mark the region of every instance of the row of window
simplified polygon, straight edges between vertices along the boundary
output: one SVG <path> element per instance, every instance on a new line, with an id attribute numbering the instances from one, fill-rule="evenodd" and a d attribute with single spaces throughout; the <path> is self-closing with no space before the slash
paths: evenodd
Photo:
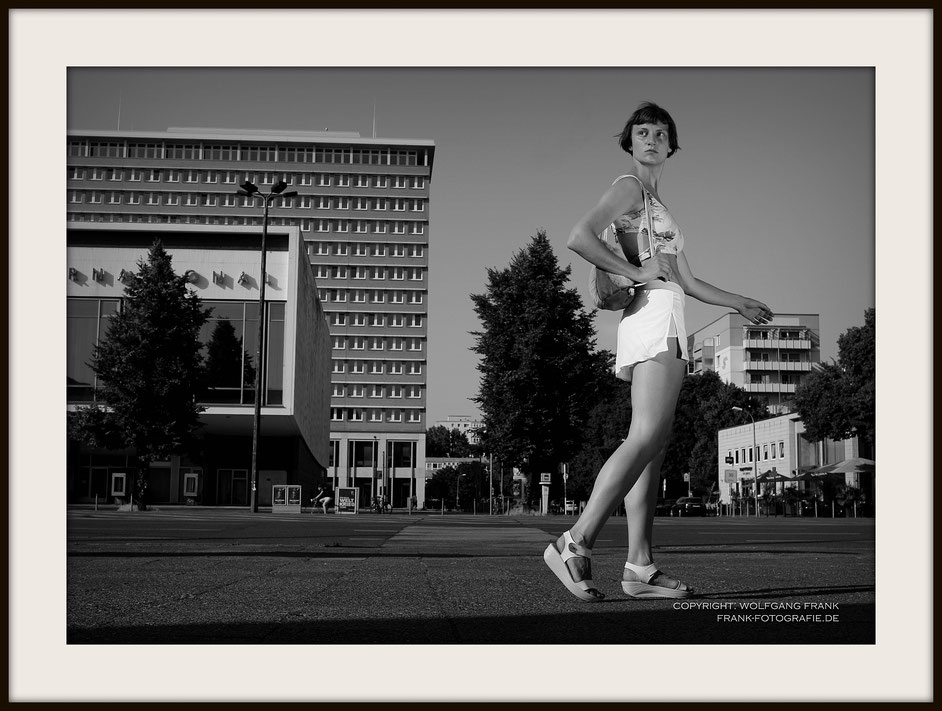
<path id="1" fill-rule="evenodd" d="M 423 351 L 423 339 L 419 338 L 389 337 L 368 337 L 354 336 L 350 337 L 340 336 L 333 336 L 332 341 L 333 350 L 346 350 L 348 346 L 352 350 L 367 350 L 380 351 L 385 350 L 398 351 L 407 350 L 417 352 Z"/>
<path id="2" fill-rule="evenodd" d="M 331 421 L 338 422 L 342 421 L 359 422 L 386 422 L 397 423 L 401 422 L 416 423 L 421 422 L 423 413 L 419 410 L 385 409 L 337 408 L 331 408 Z"/>
<path id="3" fill-rule="evenodd" d="M 406 189 L 421 190 L 426 188 L 427 182 L 425 176 L 394 176 L 373 174 L 283 173 L 240 171 L 137 168 L 121 168 L 72 166 L 68 168 L 67 178 L 76 181 L 83 180 L 117 182 L 127 181 L 132 182 L 241 185 L 245 181 L 251 182 L 262 188 L 269 187 L 282 180 L 290 186 L 309 187 L 345 187 L 387 189 Z"/>
<path id="4" fill-rule="evenodd" d="M 226 193 L 186 192 L 182 193 L 166 192 L 141 192 L 118 190 L 107 191 L 89 190 L 68 190 L 68 200 L 70 204 L 123 204 L 159 206 L 173 206 L 226 207 L 255 208 L 257 204 L 254 198 Z M 277 198 L 273 206 L 284 208 L 295 206 L 304 209 L 366 210 L 387 211 L 392 207 L 392 211 L 403 212 L 425 212 L 427 202 L 423 199 L 346 197 L 303 196 L 295 198 Z"/>
<path id="5" fill-rule="evenodd" d="M 349 303 L 369 303 L 373 304 L 386 303 L 388 298 L 389 303 L 398 304 L 423 304 L 425 295 L 420 291 L 410 291 L 371 289 L 318 289 L 320 301 L 325 304 L 334 303 L 347 303 L 349 298 Z"/>
<path id="6" fill-rule="evenodd" d="M 391 314 L 351 313 L 334 312 L 329 315 L 330 326 L 379 327 L 406 327 L 421 328 L 425 317 L 421 314 Z"/>
<path id="7" fill-rule="evenodd" d="M 744 384 L 762 384 L 769 385 L 777 383 L 791 385 L 798 385 L 801 381 L 801 375 L 797 373 L 783 372 L 777 372 L 774 379 L 771 373 L 758 374 L 746 372 L 744 378 Z"/>
<path id="8" fill-rule="evenodd" d="M 399 361 L 383 361 L 379 360 L 369 361 L 361 361 L 357 360 L 349 361 L 334 358 L 332 372 L 336 374 L 345 373 L 379 375 L 387 374 L 394 375 L 421 375 L 423 371 L 423 363 L 418 361 L 403 362 Z"/>
<path id="9" fill-rule="evenodd" d="M 119 212 L 115 213 L 68 212 L 68 220 L 72 222 L 146 223 L 153 224 L 196 224 L 230 226 L 262 226 L 263 217 L 256 216 L 235 216 L 155 213 L 141 214 Z M 269 226 L 299 226 L 302 232 L 336 233 L 412 235 L 425 235 L 425 223 L 404 221 L 377 221 L 323 220 L 301 219 L 294 217 L 269 217 Z"/>
<path id="10" fill-rule="evenodd" d="M 422 281 L 424 277 L 424 267 L 407 267 L 359 266 L 350 268 L 342 266 L 317 265 L 316 278 L 327 279 L 347 279 L 349 274 L 355 280 L 378 279 L 386 279 L 388 275 L 393 280 L 399 281 L 403 280 Z"/>
<path id="11" fill-rule="evenodd" d="M 422 398 L 422 387 L 418 385 L 376 384 L 367 385 L 361 384 L 350 384 L 334 383 L 332 393 L 332 397 L 351 397 L 360 398 L 364 397 L 377 398 L 403 398 Z"/>
<path id="12" fill-rule="evenodd" d="M 755 448 L 755 459 L 761 461 L 766 461 L 785 458 L 785 452 L 784 441 L 779 441 L 759 445 L 757 444 Z M 735 464 L 746 463 L 752 463 L 754 460 L 752 447 L 745 447 L 740 449 L 727 451 L 727 457 L 733 457 Z"/>
<path id="13" fill-rule="evenodd" d="M 331 243 L 323 242 L 309 245 L 309 256 L 323 256 L 331 254 L 332 249 L 337 256 L 347 256 L 351 254 L 355 256 L 380 257 L 390 256 L 396 258 L 420 258 L 425 256 L 425 246 L 421 244 L 399 244 L 358 242 L 354 243 L 338 243 L 332 247 Z M 333 266 L 324 264 L 319 266 L 331 270 L 340 270 L 322 274 L 319 270 L 318 275 L 322 278 L 347 278 L 347 265 L 339 265 Z M 364 267 L 350 267 L 350 271 L 357 270 L 382 269 L 382 267 Z"/>
<path id="14" fill-rule="evenodd" d="M 807 359 L 807 355 L 803 355 L 803 352 L 795 351 L 783 351 L 774 353 L 767 351 L 747 351 L 743 354 L 746 361 L 769 362 L 801 362 Z"/>
<path id="15" fill-rule="evenodd" d="M 355 242 L 336 242 L 317 241 L 308 244 L 308 257 L 339 256 L 354 256 L 385 257 L 389 254 L 394 257 L 423 257 L 425 253 L 425 247 L 421 244 L 414 244 L 410 245 L 402 244 Z"/>
<path id="16" fill-rule="evenodd" d="M 750 340 L 769 340 L 773 339 L 786 340 L 808 340 L 807 332 L 802 330 L 797 330 L 781 329 L 777 328 L 759 329 L 746 328 L 746 337 Z"/>
<path id="17" fill-rule="evenodd" d="M 369 467 L 378 466 L 388 470 L 402 468 L 408 468 L 413 466 L 418 442 L 411 440 L 386 440 L 385 445 L 385 457 L 379 450 L 378 442 L 374 440 L 353 440 L 346 443 L 348 465 L 355 467 Z M 340 466 L 342 442 L 338 440 L 331 440 L 328 459 L 328 466 L 332 468 Z M 385 467 L 382 467 L 385 459 Z"/>
<path id="18" fill-rule="evenodd" d="M 311 146 L 222 144 L 202 142 L 196 143 L 108 141 L 72 139 L 67 144 L 69 157 L 90 157 L 177 160 L 212 160 L 266 162 L 283 162 L 372 165 L 394 165 L 415 166 L 420 164 L 420 154 L 419 150 L 368 149 L 348 147 L 317 147 Z M 421 153 L 422 164 L 427 165 L 428 153 L 424 149 Z"/>

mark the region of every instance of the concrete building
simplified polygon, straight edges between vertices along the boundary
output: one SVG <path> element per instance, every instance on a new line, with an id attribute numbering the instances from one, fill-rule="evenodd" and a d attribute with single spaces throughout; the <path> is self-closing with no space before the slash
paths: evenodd
<path id="1" fill-rule="evenodd" d="M 250 500 L 252 440 L 254 413 L 254 360 L 257 347 L 260 265 L 256 228 L 233 226 L 73 222 L 67 229 L 67 406 L 70 410 L 98 401 L 99 382 L 88 364 L 93 348 L 106 332 L 108 316 L 122 309 L 126 276 L 134 273 L 157 237 L 171 256 L 174 272 L 186 275 L 190 288 L 213 310 L 199 337 L 208 350 L 224 337 L 235 346 L 233 362 L 214 371 L 201 402 L 207 409 L 200 415 L 203 439 L 201 454 L 154 463 L 148 474 L 148 503 L 247 506 Z M 326 479 L 329 450 L 330 372 L 330 334 L 298 227 L 281 226 L 271 229 L 267 242 L 266 335 L 258 464 L 258 505 L 271 505 L 273 484 L 302 485 L 302 498 Z M 133 451 L 98 451 L 72 442 L 68 454 L 67 497 L 70 502 L 111 501 L 116 495 L 116 480 L 134 468 Z"/>
<path id="2" fill-rule="evenodd" d="M 738 426 L 719 430 L 718 438 L 717 480 L 721 503 L 730 504 L 734 492 L 751 499 L 754 495 L 753 481 L 756 473 L 763 474 L 770 472 L 793 476 L 809 469 L 860 456 L 858 439 L 813 442 L 806 437 L 804 425 L 797 414 L 793 413 L 755 421 L 755 431 L 752 422 Z M 845 483 L 862 489 L 872 497 L 872 475 L 846 474 Z M 784 482 L 784 486 L 804 486 L 803 482 Z"/>
<path id="3" fill-rule="evenodd" d="M 771 412 L 781 414 L 791 411 L 791 401 L 797 387 L 820 362 L 819 331 L 819 316 L 815 314 L 776 314 L 771 323 L 757 325 L 748 323 L 739 313 L 728 313 L 687 336 L 690 359 L 687 371 L 692 374 L 714 370 L 724 382 L 737 385 L 767 404 Z"/>
<path id="4" fill-rule="evenodd" d="M 330 442 L 327 467 L 334 486 L 357 486 L 363 503 L 382 493 L 390 495 L 394 506 L 401 507 L 413 491 L 421 503 L 424 497 L 427 361 L 429 194 L 435 146 L 430 140 L 364 138 L 353 132 L 257 131 L 186 128 L 157 132 L 75 130 L 67 133 L 67 212 L 69 223 L 245 227 L 259 234 L 263 215 L 256 201 L 236 194 L 239 185 L 248 179 L 264 192 L 281 179 L 300 194 L 297 198 L 276 200 L 270 214 L 271 229 L 296 227 L 315 271 L 316 286 L 331 333 Z"/>
<path id="5" fill-rule="evenodd" d="M 435 425 L 444 427 L 452 430 L 456 430 L 465 434 L 470 444 L 475 445 L 480 443 L 480 437 L 477 431 L 483 427 L 483 422 L 466 415 L 449 415 L 446 420 L 436 422 Z"/>

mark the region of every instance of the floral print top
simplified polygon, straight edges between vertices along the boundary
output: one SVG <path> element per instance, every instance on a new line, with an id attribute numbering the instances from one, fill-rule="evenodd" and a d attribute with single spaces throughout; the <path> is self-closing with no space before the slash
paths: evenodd
<path id="1" fill-rule="evenodd" d="M 665 206 L 650 193 L 636 176 L 625 175 L 617 178 L 615 182 L 627 177 L 635 178 L 641 184 L 644 199 L 649 206 L 654 235 L 653 241 L 655 253 L 676 254 L 684 249 L 684 238 L 681 229 Z M 612 223 L 612 230 L 625 251 L 627 259 L 636 264 L 650 257 L 649 245 L 644 205 L 637 209 L 626 212 Z"/>

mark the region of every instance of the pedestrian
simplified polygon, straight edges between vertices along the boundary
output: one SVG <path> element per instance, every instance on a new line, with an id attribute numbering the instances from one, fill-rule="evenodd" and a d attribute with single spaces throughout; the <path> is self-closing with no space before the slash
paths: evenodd
<path id="1" fill-rule="evenodd" d="M 409 514 L 411 515 L 413 510 L 417 509 L 417 497 L 414 495 L 412 495 L 409 500 Z"/>
<path id="2" fill-rule="evenodd" d="M 635 283 L 635 297 L 624 310 L 617 330 L 615 376 L 631 383 L 631 422 L 627 436 L 599 471 L 590 498 L 575 524 L 546 549 L 543 559 L 568 590 L 582 600 L 593 602 L 605 598 L 592 581 L 591 552 L 601 528 L 624 498 L 628 529 L 628 550 L 622 578 L 623 591 L 633 598 L 690 597 L 692 588 L 660 571 L 654 562 L 652 551 L 653 524 L 660 472 L 688 359 L 684 315 L 685 295 L 706 303 L 735 309 L 751 324 L 767 323 L 774 314 L 760 301 L 722 290 L 694 276 L 684 253 L 684 235 L 659 196 L 659 183 L 665 163 L 679 148 L 675 122 L 665 109 L 646 101 L 632 114 L 618 138 L 620 147 L 630 155 L 629 172 L 617 178 L 593 208 L 574 227 L 568 239 L 569 248 L 603 271 L 626 277 Z M 611 224 L 625 258 L 610 251 L 597 237 Z M 648 214 L 653 225 L 651 240 L 646 226 Z"/>

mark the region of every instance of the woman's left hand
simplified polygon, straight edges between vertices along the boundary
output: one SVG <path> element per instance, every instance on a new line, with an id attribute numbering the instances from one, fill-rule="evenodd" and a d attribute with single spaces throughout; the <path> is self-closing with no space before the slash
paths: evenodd
<path id="1" fill-rule="evenodd" d="M 735 309 L 751 323 L 756 324 L 768 323 L 774 315 L 770 308 L 762 302 L 751 298 L 743 297 L 741 304 Z"/>

